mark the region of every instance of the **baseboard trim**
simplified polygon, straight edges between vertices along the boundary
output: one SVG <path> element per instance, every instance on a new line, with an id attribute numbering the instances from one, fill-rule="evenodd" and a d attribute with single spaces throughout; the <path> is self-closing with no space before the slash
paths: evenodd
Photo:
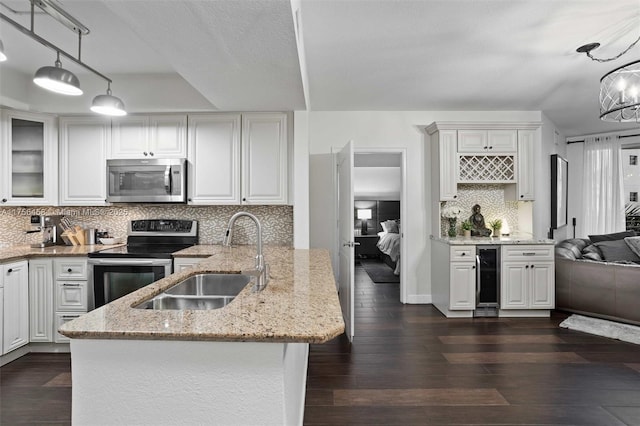
<path id="1" fill-rule="evenodd" d="M 408 304 L 432 304 L 432 296 L 430 295 L 425 295 L 416 294 L 412 295 L 408 295 L 405 303 Z"/>

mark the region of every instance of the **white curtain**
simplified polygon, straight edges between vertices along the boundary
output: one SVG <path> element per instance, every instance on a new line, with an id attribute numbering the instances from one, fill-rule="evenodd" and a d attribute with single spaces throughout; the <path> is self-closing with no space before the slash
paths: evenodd
<path id="1" fill-rule="evenodd" d="M 603 234 L 624 231 L 626 226 L 625 220 L 621 144 L 617 136 L 596 137 L 585 137 L 583 161 L 584 165 L 583 180 L 583 195 L 584 229 L 585 235 Z"/>

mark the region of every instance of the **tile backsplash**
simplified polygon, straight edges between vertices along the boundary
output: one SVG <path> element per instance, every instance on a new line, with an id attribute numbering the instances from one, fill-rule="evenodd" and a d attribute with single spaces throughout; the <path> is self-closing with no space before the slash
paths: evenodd
<path id="1" fill-rule="evenodd" d="M 481 205 L 481 213 L 484 217 L 487 228 L 489 228 L 489 221 L 496 219 L 506 220 L 508 224 L 511 234 L 517 233 L 518 229 L 518 201 L 505 201 L 504 196 L 504 185 L 498 184 L 459 184 L 457 188 L 458 199 L 454 202 L 447 202 L 446 205 L 454 205 L 458 207 L 462 210 L 461 216 L 457 223 L 459 234 L 461 234 L 460 225 L 462 221 L 470 218 L 473 213 L 472 208 L 475 204 Z M 442 236 L 447 235 L 448 223 L 447 219 L 441 218 L 440 223 Z"/>
<path id="2" fill-rule="evenodd" d="M 235 212 L 244 211 L 254 214 L 261 222 L 263 229 L 263 240 L 265 244 L 293 246 L 293 206 L 210 206 L 127 204 L 114 206 L 100 207 L 0 207 L 0 246 L 6 246 L 37 243 L 43 238 L 40 233 L 28 234 L 24 231 L 30 227 L 30 215 L 66 215 L 73 225 L 78 225 L 84 228 L 93 228 L 101 230 L 107 230 L 116 237 L 126 237 L 129 221 L 139 219 L 179 219 L 198 220 L 200 244 L 220 244 L 229 219 Z M 254 244 L 256 231 L 253 221 L 243 216 L 235 223 L 233 244 Z"/>

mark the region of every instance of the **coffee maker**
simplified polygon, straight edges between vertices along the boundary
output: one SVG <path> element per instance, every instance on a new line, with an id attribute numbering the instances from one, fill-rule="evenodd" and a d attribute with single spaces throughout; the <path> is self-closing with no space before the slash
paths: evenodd
<path id="1" fill-rule="evenodd" d="M 32 247 L 37 248 L 41 248 L 56 245 L 66 245 L 61 236 L 63 230 L 60 222 L 64 215 L 32 215 L 30 221 L 32 228 L 36 228 L 32 232 L 42 232 L 42 242 L 30 245 Z"/>

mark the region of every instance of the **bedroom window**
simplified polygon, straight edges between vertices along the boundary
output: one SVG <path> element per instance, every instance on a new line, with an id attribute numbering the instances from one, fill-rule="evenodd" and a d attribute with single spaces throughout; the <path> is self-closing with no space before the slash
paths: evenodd
<path id="1" fill-rule="evenodd" d="M 629 165 L 638 165 L 638 156 L 636 155 L 630 155 L 629 158 Z"/>

